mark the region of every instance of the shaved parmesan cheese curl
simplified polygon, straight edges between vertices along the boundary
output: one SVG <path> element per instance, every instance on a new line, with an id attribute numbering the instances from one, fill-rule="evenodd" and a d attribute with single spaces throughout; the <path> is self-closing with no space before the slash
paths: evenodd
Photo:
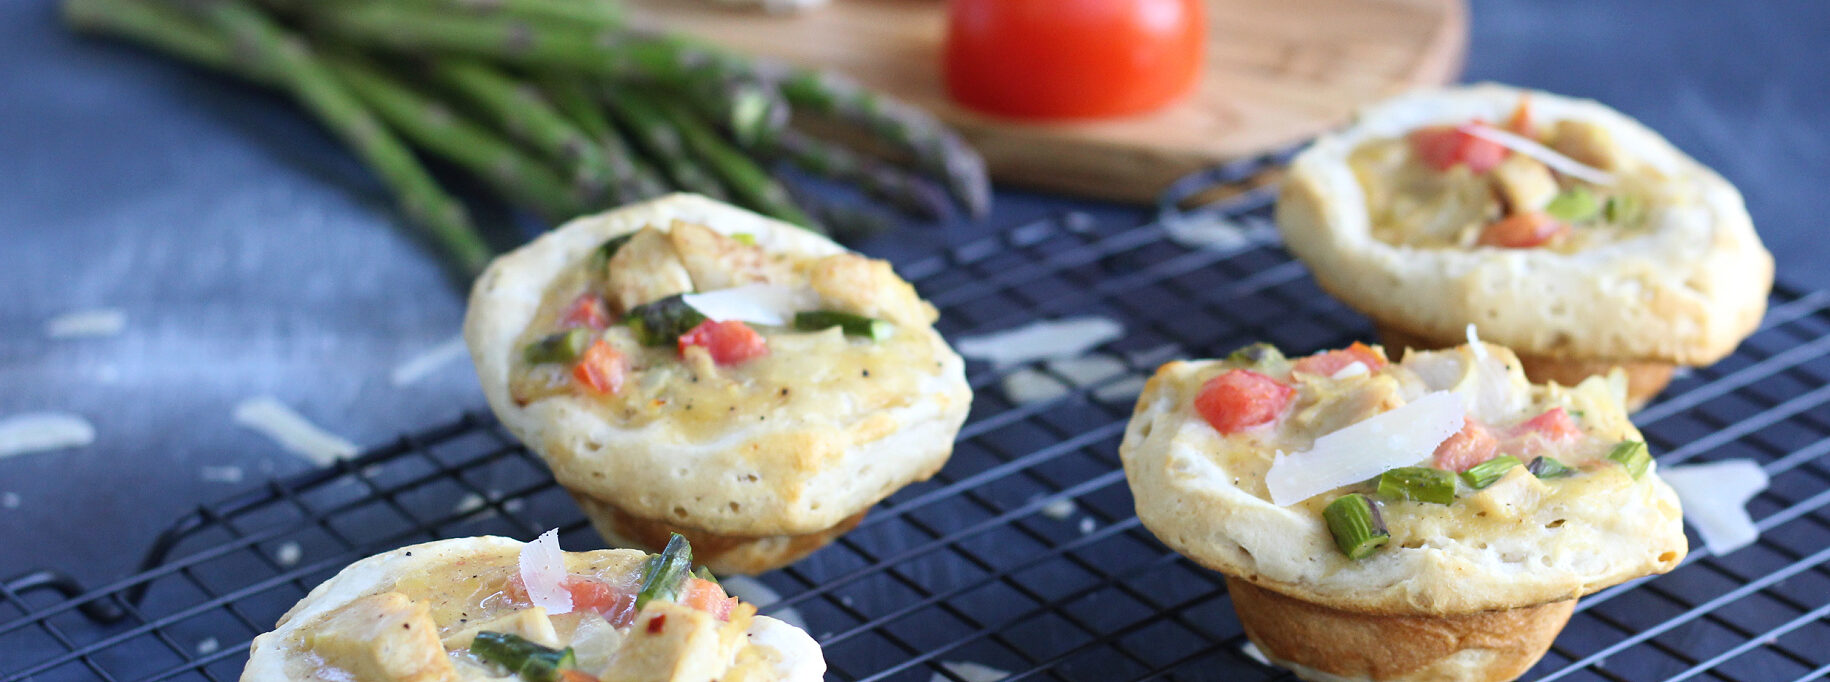
<path id="1" fill-rule="evenodd" d="M 564 556 L 557 539 L 557 529 L 551 529 L 541 534 L 535 541 L 524 544 L 519 555 L 519 574 L 533 605 L 545 608 L 549 615 L 568 614 L 573 608 L 572 594 L 565 587 L 567 572 L 564 562 Z"/>
<path id="2" fill-rule="evenodd" d="M 794 292 L 784 286 L 765 284 L 751 284 L 732 288 L 700 293 L 684 294 L 682 298 L 685 303 L 710 319 L 720 322 L 735 321 L 772 326 L 786 326 L 796 311 Z"/>
<path id="3" fill-rule="evenodd" d="M 1570 176 L 1599 185 L 1613 185 L 1618 181 L 1613 175 L 1577 161 L 1528 138 L 1506 131 L 1482 125 L 1465 125 L 1458 128 L 1462 132 L 1504 146 L 1514 151 L 1536 159 L 1551 168 Z"/>
<path id="4" fill-rule="evenodd" d="M 1678 494 L 1684 516 L 1696 530 L 1710 553 L 1721 556 L 1751 544 L 1758 538 L 1759 531 L 1745 508 L 1746 502 L 1768 487 L 1769 476 L 1757 463 L 1748 459 L 1735 459 L 1709 463 L 1661 468 L 1658 475 Z"/>
<path id="5" fill-rule="evenodd" d="M 1391 469 L 1415 464 L 1431 457 L 1438 445 L 1462 428 L 1466 412 L 1462 401 L 1449 392 L 1437 391 L 1390 411 L 1377 415 L 1316 439 L 1310 450 L 1288 455 L 1279 454 L 1266 474 L 1266 484 L 1275 505 L 1287 506 L 1345 485 L 1365 480 Z"/>

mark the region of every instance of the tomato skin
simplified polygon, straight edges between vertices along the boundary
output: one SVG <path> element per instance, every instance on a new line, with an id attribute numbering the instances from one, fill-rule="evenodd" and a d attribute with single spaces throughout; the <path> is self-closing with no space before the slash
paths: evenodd
<path id="1" fill-rule="evenodd" d="M 1357 341 L 1345 349 L 1325 351 L 1297 360 L 1293 365 L 1293 372 L 1319 376 L 1330 377 L 1356 362 L 1360 362 L 1370 371 L 1375 372 L 1381 369 L 1388 363 L 1383 355 L 1369 346 Z"/>
<path id="2" fill-rule="evenodd" d="M 635 618 L 635 594 L 599 580 L 579 575 L 567 575 L 563 586 L 572 596 L 574 611 L 596 611 L 614 626 L 619 628 L 628 626 Z M 502 593 L 514 604 L 532 605 L 525 586 L 518 575 L 509 579 Z"/>
<path id="3" fill-rule="evenodd" d="M 1463 428 L 1440 444 L 1434 452 L 1434 467 L 1455 472 L 1460 472 L 1498 456 L 1499 441 L 1484 424 L 1473 418 L 1465 418 Z"/>
<path id="4" fill-rule="evenodd" d="M 1204 0 L 951 0 L 943 61 L 948 92 L 955 102 L 976 110 L 1003 116 L 1048 119 L 1111 117 L 1146 112 L 1165 105 L 1193 87 L 1201 69 L 1207 29 Z"/>
<path id="5" fill-rule="evenodd" d="M 595 330 L 602 330 L 609 325 L 609 313 L 605 301 L 597 295 L 588 292 L 580 295 L 570 304 L 561 319 L 559 325 L 561 329 L 583 327 Z"/>
<path id="6" fill-rule="evenodd" d="M 1467 132 L 1467 126 L 1435 126 L 1418 129 L 1408 136 L 1416 154 L 1423 163 L 1439 171 L 1446 171 L 1457 165 L 1466 165 L 1472 171 L 1478 174 L 1487 172 L 1504 160 L 1509 150 L 1500 144 L 1478 137 Z M 1477 122 L 1468 126 L 1484 125 Z"/>
<path id="7" fill-rule="evenodd" d="M 1538 433 L 1554 441 L 1567 439 L 1581 435 L 1581 430 L 1574 422 L 1570 415 L 1561 407 L 1555 407 L 1519 425 L 1520 433 Z"/>
<path id="8" fill-rule="evenodd" d="M 721 621 L 728 621 L 730 612 L 739 601 L 734 597 L 728 597 L 717 583 L 694 577 L 690 579 L 681 600 L 683 604 L 705 612 Z"/>
<path id="9" fill-rule="evenodd" d="M 578 385 L 591 392 L 602 395 L 619 393 L 629 371 L 629 364 L 627 359 L 606 341 L 599 339 L 591 345 L 574 365 L 572 371 L 573 376 Z"/>
<path id="10" fill-rule="evenodd" d="M 1484 228 L 1477 241 L 1477 245 L 1507 248 L 1532 248 L 1541 246 L 1571 231 L 1570 226 L 1542 212 L 1527 212 L 1514 214 L 1498 220 Z"/>
<path id="11" fill-rule="evenodd" d="M 1230 434 L 1273 421 L 1284 411 L 1293 398 L 1295 389 L 1265 375 L 1248 370 L 1234 369 L 1211 379 L 1203 384 L 1195 400 L 1195 407 L 1198 413 L 1221 434 Z"/>
<path id="12" fill-rule="evenodd" d="M 678 351 L 683 358 L 689 346 L 704 346 L 717 366 L 734 365 L 769 354 L 766 341 L 760 334 L 743 322 L 734 320 L 721 322 L 707 319 L 677 339 Z"/>

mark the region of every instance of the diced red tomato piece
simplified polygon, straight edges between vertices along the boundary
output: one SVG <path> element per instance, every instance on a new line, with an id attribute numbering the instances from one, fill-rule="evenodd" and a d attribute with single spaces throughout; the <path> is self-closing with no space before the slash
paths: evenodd
<path id="1" fill-rule="evenodd" d="M 603 298 L 587 291 L 580 295 L 570 304 L 560 320 L 560 328 L 583 327 L 598 330 L 606 328 L 609 323 L 609 314 L 607 305 Z"/>
<path id="2" fill-rule="evenodd" d="M 1497 456 L 1499 441 L 1484 424 L 1471 417 L 1465 419 L 1463 428 L 1439 445 L 1434 453 L 1434 464 L 1436 468 L 1457 472 L 1463 471 Z"/>
<path id="3" fill-rule="evenodd" d="M 1489 224 L 1482 232 L 1477 241 L 1478 245 L 1508 248 L 1530 248 L 1543 245 L 1570 231 L 1570 226 L 1543 212 L 1525 212 L 1511 215 Z"/>
<path id="4" fill-rule="evenodd" d="M 690 578 L 682 599 L 682 603 L 695 609 L 703 611 L 720 620 L 728 621 L 730 612 L 736 605 L 738 601 L 735 597 L 728 597 L 720 586 L 714 582 L 694 577 Z"/>
<path id="5" fill-rule="evenodd" d="M 1518 430 L 1522 433 L 1536 432 L 1552 440 L 1563 440 L 1581 435 L 1581 431 L 1569 414 L 1561 407 L 1555 407 L 1521 424 Z"/>
<path id="6" fill-rule="evenodd" d="M 1377 371 L 1389 363 L 1379 351 L 1357 341 L 1345 349 L 1325 351 L 1297 360 L 1293 365 L 1293 371 L 1318 376 L 1332 376 L 1356 362 L 1362 363 L 1369 371 Z"/>
<path id="7" fill-rule="evenodd" d="M 619 392 L 629 372 L 629 364 L 626 358 L 606 341 L 599 339 L 592 344 L 574 365 L 572 371 L 574 379 L 581 387 L 600 395 L 614 394 Z"/>
<path id="8" fill-rule="evenodd" d="M 1248 370 L 1234 369 L 1204 382 L 1195 400 L 1196 411 L 1221 434 L 1229 434 L 1273 421 L 1281 414 L 1292 400 L 1295 390 L 1265 375 Z"/>
<path id="9" fill-rule="evenodd" d="M 561 668 L 558 672 L 560 682 L 600 682 L 599 678 L 574 668 Z"/>
<path id="10" fill-rule="evenodd" d="M 679 352 L 683 357 L 688 347 L 699 346 L 706 348 L 714 362 L 719 365 L 734 365 L 769 354 L 767 344 L 762 335 L 741 321 L 732 320 L 721 322 L 708 320 L 696 326 L 677 340 Z"/>
<path id="11" fill-rule="evenodd" d="M 583 576 L 569 575 L 563 585 L 572 596 L 574 611 L 595 611 L 616 627 L 624 627 L 633 621 L 636 614 L 635 607 L 636 595 L 606 582 Z M 518 575 L 510 578 L 503 592 L 509 601 L 519 604 L 529 604 L 530 599 Z"/>
<path id="12" fill-rule="evenodd" d="M 1415 152 L 1425 164 L 1439 171 L 1446 171 L 1457 165 L 1467 165 L 1474 173 L 1485 173 L 1503 161 L 1508 152 L 1504 146 L 1469 133 L 1466 126 L 1434 126 L 1413 131 L 1409 138 Z M 1471 126 L 1484 124 L 1475 121 Z"/>
<path id="13" fill-rule="evenodd" d="M 1529 138 L 1536 138 L 1535 123 L 1531 115 L 1530 104 L 1530 95 L 1522 94 L 1507 123 L 1507 130 L 1516 134 Z"/>

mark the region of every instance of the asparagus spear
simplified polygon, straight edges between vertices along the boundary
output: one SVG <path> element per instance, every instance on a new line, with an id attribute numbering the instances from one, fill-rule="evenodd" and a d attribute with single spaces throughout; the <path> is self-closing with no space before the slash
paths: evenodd
<path id="1" fill-rule="evenodd" d="M 918 167 L 945 180 L 950 190 L 974 218 L 983 218 L 990 208 L 990 188 L 983 159 L 958 136 L 916 107 L 869 90 L 846 78 L 830 72 L 795 70 L 778 81 L 782 93 L 794 107 L 851 122 L 875 133 L 913 154 Z"/>
<path id="2" fill-rule="evenodd" d="M 201 16 L 237 46 L 250 51 L 245 57 L 259 65 L 251 67 L 269 73 L 361 156 L 396 194 L 403 211 L 447 253 L 462 272 L 473 277 L 480 272 L 494 254 L 473 228 L 464 206 L 441 189 L 404 144 L 333 75 L 298 37 L 288 32 L 253 7 L 234 0 L 213 0 L 198 6 Z"/>
<path id="3" fill-rule="evenodd" d="M 433 63 L 431 70 L 433 77 L 460 94 L 491 116 L 498 125 L 571 170 L 579 190 L 594 198 L 601 197 L 613 174 L 599 146 L 587 135 L 560 113 L 533 87 L 515 79 L 485 63 L 466 59 L 446 58 Z"/>
<path id="4" fill-rule="evenodd" d="M 689 47 L 675 41 L 650 39 L 633 33 L 595 30 L 587 26 L 519 17 L 511 20 L 433 12 L 412 6 L 388 2 L 332 3 L 308 17 L 313 26 L 355 43 L 384 46 L 400 50 L 472 55 L 530 67 L 556 67 L 591 75 L 641 79 L 679 90 L 707 92 L 698 97 L 720 101 L 721 119 L 740 139 L 763 140 L 770 134 L 765 128 L 785 121 L 779 95 L 768 84 L 759 82 L 739 59 L 709 50 Z"/>
<path id="5" fill-rule="evenodd" d="M 691 158 L 679 130 L 670 125 L 663 114 L 657 110 L 644 98 L 634 95 L 632 88 L 614 88 L 606 94 L 605 99 L 614 117 L 631 132 L 633 140 L 649 154 L 672 180 L 676 187 L 720 199 L 728 199 L 729 195 L 715 177 Z"/>
<path id="6" fill-rule="evenodd" d="M 459 115 L 434 98 L 392 76 L 360 57 L 345 54 L 331 56 L 338 75 L 395 128 L 425 149 L 471 170 L 511 200 L 531 208 L 549 220 L 558 221 L 582 212 L 587 197 L 547 167 L 489 129 Z"/>
<path id="7" fill-rule="evenodd" d="M 813 230 L 824 232 L 796 204 L 785 188 L 747 156 L 727 143 L 689 107 L 669 98 L 653 96 L 649 93 L 631 90 L 624 97 L 646 101 L 641 105 L 657 111 L 666 117 L 680 133 L 687 147 L 719 175 L 743 203 L 760 212 Z"/>
<path id="8" fill-rule="evenodd" d="M 811 137 L 790 128 L 777 133 L 770 150 L 774 156 L 787 160 L 806 171 L 857 185 L 872 197 L 891 203 L 900 210 L 924 219 L 934 220 L 946 214 L 948 201 L 946 191 L 927 178 L 905 172 L 898 168 L 866 157 L 848 148 Z"/>
<path id="9" fill-rule="evenodd" d="M 542 80 L 543 88 L 556 106 L 602 147 L 612 173 L 614 198 L 621 203 L 659 196 L 668 190 L 655 170 L 636 155 L 610 121 L 607 115 L 593 97 L 589 87 L 576 78 L 548 77 Z"/>

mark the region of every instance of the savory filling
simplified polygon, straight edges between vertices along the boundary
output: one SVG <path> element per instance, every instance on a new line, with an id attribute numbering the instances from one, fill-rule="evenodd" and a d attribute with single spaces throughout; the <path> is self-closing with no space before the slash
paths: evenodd
<path id="1" fill-rule="evenodd" d="M 1390 244 L 1427 248 L 1541 248 L 1568 254 L 1646 232 L 1648 206 L 1658 200 L 1663 177 L 1657 170 L 1626 155 L 1607 129 L 1587 121 L 1569 120 L 1541 123 L 1533 119 L 1528 100 L 1523 98 L 1503 128 L 1477 119 L 1460 125 L 1420 128 L 1404 138 L 1372 140 L 1357 147 L 1347 160 L 1365 194 L 1374 237 Z"/>
<path id="2" fill-rule="evenodd" d="M 699 225 L 676 221 L 666 232 L 650 227 L 609 240 L 585 260 L 566 267 L 546 292 L 534 320 L 519 340 L 522 353 L 511 373 L 510 392 L 519 405 L 558 395 L 589 397 L 605 421 L 636 428 L 666 416 L 691 441 L 718 438 L 736 416 L 765 422 L 775 414 L 862 415 L 903 406 L 917 395 L 920 381 L 938 371 L 939 359 L 925 329 L 935 314 L 885 263 L 849 253 L 812 257 L 768 253 L 747 235 L 728 236 Z"/>
<path id="3" fill-rule="evenodd" d="M 621 554 L 563 554 L 551 534 L 524 546 L 521 553 L 454 562 L 400 577 L 389 591 L 364 597 L 327 613 L 302 630 L 293 643 L 301 654 L 291 663 L 298 678 L 384 682 L 418 682 L 520 678 L 520 682 L 599 682 L 678 679 L 682 670 L 705 674 L 691 679 L 774 679 L 771 652 L 744 646 L 755 608 L 726 595 L 706 569 L 693 570 L 690 546 L 677 534 L 663 552 L 636 562 Z"/>
<path id="4" fill-rule="evenodd" d="M 1502 537 L 1545 511 L 1563 508 L 1598 489 L 1627 484 L 1645 474 L 1652 460 L 1643 442 L 1603 436 L 1623 431 L 1624 412 L 1602 409 L 1580 392 L 1518 387 L 1509 376 L 1513 369 L 1478 345 L 1437 352 L 1413 352 L 1401 363 L 1390 363 L 1380 349 L 1356 343 L 1349 347 L 1291 360 L 1267 344 L 1248 346 L 1200 373 L 1191 408 L 1218 442 L 1202 448 L 1226 468 L 1236 487 L 1279 505 L 1298 505 L 1324 518 L 1342 552 L 1354 560 L 1371 555 L 1390 542 L 1411 548 L 1442 540 L 1482 541 Z M 1544 522 L 1554 529 L 1561 518 Z"/>

